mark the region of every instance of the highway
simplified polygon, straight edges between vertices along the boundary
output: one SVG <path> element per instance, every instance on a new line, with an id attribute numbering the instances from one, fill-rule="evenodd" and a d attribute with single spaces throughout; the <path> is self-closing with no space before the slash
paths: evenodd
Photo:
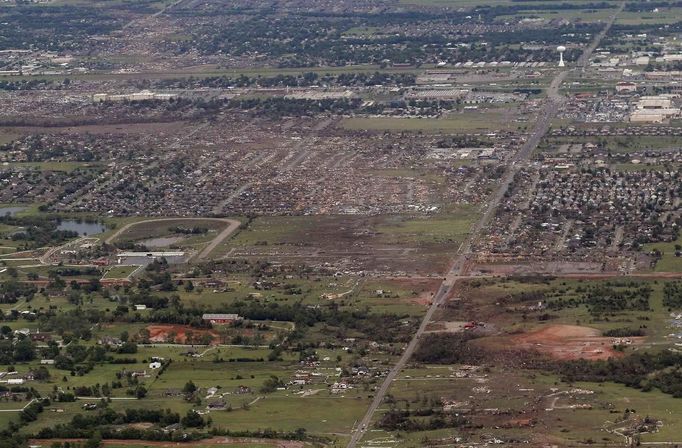
<path id="1" fill-rule="evenodd" d="M 547 101 L 538 115 L 538 120 L 527 140 L 513 159 L 496 191 L 492 195 L 482 216 L 472 227 L 469 237 L 460 247 L 450 269 L 439 288 L 418 329 L 397 362 L 389 372 L 381 385 L 376 391 L 373 399 L 366 413 L 351 436 L 347 448 L 355 448 L 370 427 L 373 418 L 376 411 L 382 403 L 392 383 L 413 355 L 420 339 L 436 310 L 447 297 L 458 278 L 462 275 L 466 275 L 466 262 L 469 258 L 472 246 L 492 217 L 497 209 L 516 173 L 522 164 L 528 161 L 541 140 L 549 130 L 552 120 L 556 115 L 562 102 L 562 98 L 559 93 L 559 88 L 571 69 L 585 69 L 593 51 L 597 48 L 617 17 L 624 7 L 624 1 L 615 12 L 609 18 L 604 28 L 584 51 L 573 68 L 568 67 L 562 70 L 553 78 L 547 91 Z"/>

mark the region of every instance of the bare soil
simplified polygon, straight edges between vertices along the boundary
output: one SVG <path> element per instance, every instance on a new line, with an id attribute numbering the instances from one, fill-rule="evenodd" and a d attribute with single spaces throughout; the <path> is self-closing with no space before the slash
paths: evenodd
<path id="1" fill-rule="evenodd" d="M 182 325 L 151 325 L 146 328 L 149 333 L 150 342 L 161 343 L 167 342 L 170 335 L 175 334 L 174 343 L 184 344 L 187 343 L 187 334 L 188 332 L 192 333 L 195 337 L 199 337 L 205 334 L 210 334 L 213 338 L 213 344 L 218 344 L 218 340 L 219 334 L 213 330 L 199 329 L 193 327 Z"/>
<path id="2" fill-rule="evenodd" d="M 558 359 L 565 360 L 585 359 L 590 360 L 603 360 L 613 357 L 620 357 L 624 354 L 613 349 L 613 338 L 601 336 L 598 330 L 587 327 L 568 325 L 552 325 L 541 329 L 512 336 L 508 339 L 515 348 L 531 349 Z M 628 338 L 635 343 L 641 342 L 641 338 Z"/>

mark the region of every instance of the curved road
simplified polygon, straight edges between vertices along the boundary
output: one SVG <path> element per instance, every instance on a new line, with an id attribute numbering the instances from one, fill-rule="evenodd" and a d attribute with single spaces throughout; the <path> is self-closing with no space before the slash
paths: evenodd
<path id="1" fill-rule="evenodd" d="M 466 274 L 466 263 L 469 257 L 473 243 L 494 214 L 521 164 L 529 159 L 541 140 L 550 128 L 551 120 L 555 117 L 562 102 L 559 89 L 569 71 L 566 69 L 559 72 L 551 82 L 547 92 L 548 100 L 539 114 L 537 123 L 528 139 L 512 160 L 512 165 L 507 169 L 502 181 L 497 190 L 491 197 L 485 212 L 477 223 L 472 227 L 469 238 L 460 247 L 452 266 L 443 281 L 421 323 L 417 331 L 399 359 L 376 392 L 368 410 L 355 431 L 351 435 L 347 448 L 355 448 L 370 426 L 375 413 L 383 401 L 392 383 L 412 356 L 422 335 L 436 310 L 447 296 L 455 282 L 459 277 Z M 584 51 L 576 63 L 576 68 L 584 69 L 587 64 L 592 53 L 597 47 L 612 25 L 616 17 L 623 9 L 625 3 L 621 3 L 618 9 L 610 17 L 604 28 Z"/>
<path id="2" fill-rule="evenodd" d="M 241 224 L 241 222 L 237 220 L 224 218 L 206 218 L 190 217 L 186 218 L 182 217 L 176 218 L 165 218 L 151 219 L 130 223 L 125 225 L 110 236 L 104 240 L 106 244 L 110 244 L 122 234 L 134 226 L 145 223 L 184 220 L 209 221 L 217 221 L 227 223 L 227 227 L 218 234 L 196 257 L 197 260 L 202 260 L 208 257 L 211 252 L 221 243 L 237 230 Z"/>

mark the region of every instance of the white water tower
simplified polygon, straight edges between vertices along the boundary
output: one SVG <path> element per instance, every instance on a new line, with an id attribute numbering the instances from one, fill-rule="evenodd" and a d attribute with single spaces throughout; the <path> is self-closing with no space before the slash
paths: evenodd
<path id="1" fill-rule="evenodd" d="M 558 46 L 557 49 L 560 55 L 559 67 L 564 67 L 565 65 L 563 58 L 563 53 L 566 51 L 566 47 L 564 46 Z"/>

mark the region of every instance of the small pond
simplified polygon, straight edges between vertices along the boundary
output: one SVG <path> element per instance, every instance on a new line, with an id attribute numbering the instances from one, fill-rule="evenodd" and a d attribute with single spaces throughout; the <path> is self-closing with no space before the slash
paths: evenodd
<path id="1" fill-rule="evenodd" d="M 107 230 L 107 227 L 103 224 L 99 222 L 87 222 L 80 220 L 68 219 L 64 219 L 59 223 L 58 228 L 60 230 L 66 230 L 73 231 L 77 232 L 80 236 L 92 235 L 101 233 Z"/>
<path id="2" fill-rule="evenodd" d="M 0 216 L 12 215 L 12 216 L 21 211 L 26 210 L 27 207 L 15 206 L 10 206 L 8 207 L 0 207 Z"/>

